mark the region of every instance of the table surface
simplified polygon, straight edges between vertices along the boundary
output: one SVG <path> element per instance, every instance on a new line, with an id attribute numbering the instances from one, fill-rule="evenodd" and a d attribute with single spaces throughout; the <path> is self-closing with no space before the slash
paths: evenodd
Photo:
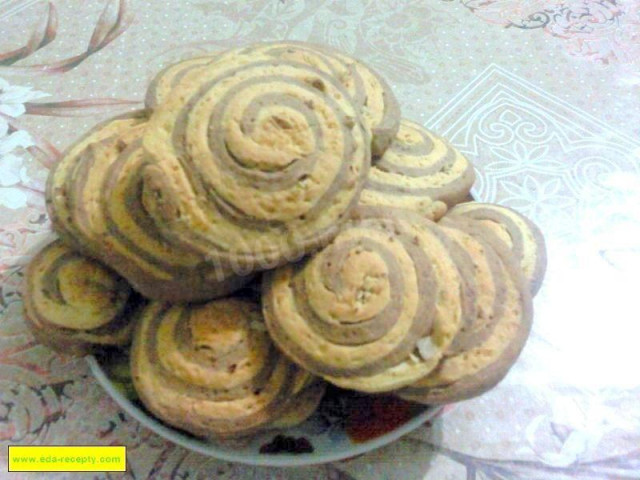
<path id="1" fill-rule="evenodd" d="M 636 1 L 397 0 L 117 1 L 55 1 L 0 0 L 0 391 L 0 443 L 5 444 L 127 444 L 131 471 L 121 478 L 312 479 L 491 479 L 640 478 L 640 324 L 636 302 L 640 256 L 640 3 Z M 404 115 L 445 136 L 475 163 L 479 177 L 473 191 L 478 199 L 511 206 L 533 219 L 545 233 L 549 262 L 547 276 L 536 300 L 533 333 L 516 366 L 498 387 L 479 398 L 452 406 L 438 420 L 386 447 L 348 462 L 298 469 L 270 469 L 235 465 L 201 457 L 157 437 L 122 412 L 92 378 L 84 361 L 57 354 L 36 343 L 23 324 L 19 291 L 22 269 L 38 243 L 51 232 L 42 197 L 48 170 L 67 144 L 99 120 L 140 107 L 148 81 L 162 66 L 186 57 L 250 42 L 286 38 L 330 44 L 366 61 L 388 79 L 400 101 Z M 0 477 L 6 475 L 6 450 L 1 446 Z"/>

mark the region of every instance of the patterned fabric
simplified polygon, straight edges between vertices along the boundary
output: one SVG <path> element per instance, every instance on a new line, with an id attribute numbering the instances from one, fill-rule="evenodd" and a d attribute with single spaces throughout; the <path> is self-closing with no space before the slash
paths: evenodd
<path id="1" fill-rule="evenodd" d="M 6 471 L 6 444 L 127 444 L 129 473 L 96 475 L 90 478 L 343 479 L 503 479 L 640 478 L 640 380 L 635 275 L 640 265 L 640 114 L 638 103 L 640 48 L 640 6 L 637 0 L 554 1 L 476 0 L 312 0 L 205 1 L 97 0 L 78 2 L 0 1 L 0 348 L 0 471 Z M 71 140 L 102 119 L 141 107 L 147 83 L 156 72 L 173 61 L 250 42 L 288 38 L 329 44 L 365 61 L 390 82 L 405 116 L 444 136 L 477 167 L 476 198 L 507 205 L 531 217 L 546 235 L 549 259 L 546 281 L 536 299 L 533 333 L 523 355 L 506 380 L 488 394 L 457 405 L 399 441 L 350 461 L 298 469 L 270 469 L 230 464 L 187 451 L 160 438 L 123 413 L 93 379 L 84 361 L 56 354 L 36 342 L 24 327 L 20 289 L 25 262 L 51 237 L 42 194 L 48 171 Z M 62 479 L 69 475 L 47 474 L 47 478 Z"/>

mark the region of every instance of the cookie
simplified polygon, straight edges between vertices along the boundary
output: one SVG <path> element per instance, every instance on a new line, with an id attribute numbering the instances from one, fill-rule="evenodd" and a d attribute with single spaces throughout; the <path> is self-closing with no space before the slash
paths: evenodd
<path id="1" fill-rule="evenodd" d="M 419 221 L 415 223 L 423 233 L 429 233 L 421 240 L 432 247 L 439 242 L 452 263 L 449 263 L 449 271 L 453 266 L 457 272 L 459 288 L 450 290 L 451 294 L 457 293 L 457 297 L 451 297 L 449 307 L 456 310 L 456 318 L 455 328 L 455 334 L 451 340 L 447 337 L 445 342 L 437 341 L 438 335 L 431 335 L 420 339 L 415 350 L 404 360 L 392 368 L 373 375 L 364 375 L 357 378 L 346 379 L 329 377 L 324 377 L 339 386 L 371 393 L 386 392 L 400 388 L 424 376 L 441 362 L 443 358 L 460 349 L 461 339 L 469 335 L 477 312 L 477 300 L 482 294 L 474 277 L 476 266 L 467 250 L 443 230 L 440 225 L 427 221 Z M 431 268 L 435 268 L 442 273 L 442 265 L 437 262 L 444 260 L 442 253 L 440 257 L 431 257 Z M 443 296 L 438 301 L 441 315 L 443 307 Z M 403 216 L 402 210 L 396 210 L 396 215 Z"/>
<path id="2" fill-rule="evenodd" d="M 147 123 L 138 115 L 123 119 L 117 118 L 96 131 L 65 156 L 53 175 L 48 192 L 49 212 L 53 219 L 54 228 L 74 248 L 103 262 L 126 278 L 135 289 L 147 298 L 169 301 L 195 301 L 208 300 L 229 294 L 249 281 L 251 276 L 235 275 L 228 271 L 224 271 L 207 261 L 203 255 L 171 244 L 161 235 L 141 204 L 141 171 L 144 164 L 144 153 L 140 141 Z"/>
<path id="3" fill-rule="evenodd" d="M 356 203 L 370 165 L 369 134 L 349 97 L 337 80 L 308 65 L 270 58 L 223 56 L 205 70 L 189 73 L 173 90 L 170 98 L 152 113 L 142 142 L 150 163 L 143 168 L 143 205 L 152 216 L 162 235 L 173 243 L 201 253 L 225 271 L 246 272 L 268 269 L 295 259 L 327 243 L 336 233 Z"/>
<path id="4" fill-rule="evenodd" d="M 26 269 L 23 294 L 24 316 L 27 324 L 38 341 L 60 352 L 75 355 L 83 355 L 94 352 L 100 346 L 129 344 L 133 325 L 131 319 L 139 300 L 126 281 L 114 272 L 98 262 L 72 250 L 58 239 L 36 254 Z"/>
<path id="5" fill-rule="evenodd" d="M 530 220 L 514 210 L 504 206 L 477 202 L 469 202 L 458 205 L 446 214 L 451 218 L 464 217 L 479 222 L 481 228 L 489 229 L 503 241 L 512 250 L 513 254 L 523 270 L 530 287 L 531 294 L 535 296 L 541 286 L 546 269 L 546 248 L 544 238 L 539 228 Z"/>
<path id="6" fill-rule="evenodd" d="M 465 288 L 472 293 L 467 297 L 471 302 L 463 305 L 463 321 L 460 329 L 444 355 L 445 359 L 451 356 L 459 355 L 485 341 L 494 329 L 504 301 L 504 283 L 499 255 L 492 247 L 492 243 L 483 238 L 479 238 L 464 230 L 454 222 L 440 222 L 439 227 L 443 234 L 450 238 L 458 248 L 464 250 L 464 254 L 459 257 L 463 259 L 463 263 L 458 262 L 458 267 L 464 280 Z"/>
<path id="7" fill-rule="evenodd" d="M 495 292 L 501 297 L 487 298 L 482 309 L 478 310 L 478 319 L 472 329 L 480 333 L 479 337 L 469 330 L 464 342 L 458 343 L 457 348 L 442 359 L 436 369 L 419 381 L 397 392 L 400 398 L 426 404 L 441 404 L 465 400 L 481 394 L 496 386 L 506 375 L 517 359 L 528 337 L 531 327 L 533 308 L 528 286 L 518 265 L 509 254 L 499 253 L 493 247 L 494 241 L 489 241 L 483 244 L 484 252 L 494 256 L 490 262 L 496 275 L 493 279 L 496 285 Z M 472 234 L 477 239 L 483 238 L 482 230 L 472 224 L 454 221 L 445 217 L 444 223 Z"/>
<path id="8" fill-rule="evenodd" d="M 311 376 L 288 361 L 275 347 L 266 332 L 258 303 L 245 299 L 228 298 L 197 305 L 173 305 L 157 302 L 151 303 L 140 315 L 134 336 L 131 353 L 131 368 L 134 387 L 145 406 L 162 421 L 200 437 L 213 438 L 241 437 L 272 427 L 275 422 L 303 421 L 305 417 L 292 410 L 308 404 L 309 388 L 315 382 Z"/>
<path id="9" fill-rule="evenodd" d="M 218 56 L 197 57 L 177 63 L 166 68 L 155 77 L 148 89 L 145 103 L 148 108 L 155 108 L 184 77 L 191 70 L 200 68 L 208 63 L 207 59 L 215 61 L 231 58 L 261 56 L 295 62 L 311 66 L 337 79 L 346 90 L 367 126 L 371 131 L 371 150 L 374 160 L 382 156 L 395 137 L 400 124 L 400 111 L 398 101 L 386 81 L 378 74 L 364 63 L 327 46 L 289 40 L 282 42 L 273 42 L 259 43 L 232 50 Z"/>
<path id="10" fill-rule="evenodd" d="M 149 84 L 145 98 L 145 107 L 150 110 L 154 109 L 168 97 L 172 89 L 180 82 L 183 77 L 191 71 L 202 67 L 215 60 L 216 56 L 212 53 L 211 55 L 194 57 L 170 65 L 159 72 Z"/>
<path id="11" fill-rule="evenodd" d="M 437 225 L 411 212 L 383 208 L 361 207 L 336 238 L 327 246 L 303 262 L 279 268 L 264 275 L 263 308 L 267 326 L 273 339 L 288 356 L 308 370 L 341 387 L 368 392 L 389 391 L 414 382 L 433 369 L 460 327 L 462 294 L 460 275 L 448 247 L 436 233 Z"/>
<path id="12" fill-rule="evenodd" d="M 394 139 L 400 125 L 400 111 L 398 101 L 386 81 L 378 74 L 362 62 L 329 47 L 310 43 L 290 41 L 250 45 L 243 52 L 251 53 L 258 52 L 277 58 L 310 65 L 336 78 L 346 89 L 356 107 L 361 113 L 366 124 L 372 132 L 371 145 L 371 152 L 374 158 L 381 157 Z"/>
<path id="13" fill-rule="evenodd" d="M 103 216 L 105 233 L 100 239 L 103 246 L 102 255 L 105 261 L 122 275 L 127 278 L 134 288 L 148 298 L 176 302 L 202 301 L 225 296 L 239 289 L 252 279 L 252 275 L 237 275 L 221 270 L 198 253 L 177 247 L 166 241 L 151 218 L 144 209 L 141 197 L 142 179 L 141 172 L 146 160 L 140 141 L 136 141 L 111 161 L 103 179 L 99 208 Z"/>
<path id="14" fill-rule="evenodd" d="M 360 200 L 361 204 L 374 205 L 385 205 L 406 208 L 423 213 L 430 219 L 436 220 L 444 214 L 447 208 L 465 200 L 475 180 L 475 173 L 472 165 L 463 155 L 442 138 L 413 122 L 403 119 L 399 131 L 390 147 L 376 164 L 372 166 Z"/>
<path id="15" fill-rule="evenodd" d="M 84 200 L 76 197 L 75 179 L 79 176 L 85 176 L 95 173 L 85 165 L 85 159 L 90 152 L 92 145 L 121 136 L 129 136 L 131 131 L 137 131 L 145 125 L 147 116 L 145 111 L 138 111 L 107 120 L 99 124 L 84 135 L 67 149 L 50 172 L 47 181 L 45 192 L 46 206 L 53 228 L 64 241 L 78 250 L 88 254 L 95 254 L 100 250 L 99 246 L 88 240 L 86 233 L 79 228 L 77 210 L 84 206 Z M 93 204 L 99 191 L 93 190 L 91 194 L 91 200 Z M 104 165 L 98 165 L 97 169 L 102 169 Z"/>
<path id="16" fill-rule="evenodd" d="M 372 140 L 371 149 L 374 160 L 381 157 L 385 152 L 395 137 L 400 125 L 400 109 L 396 98 L 387 82 L 371 68 L 361 61 L 355 60 L 342 54 L 338 53 L 354 72 L 352 76 L 346 78 L 346 86 L 349 91 L 354 91 L 362 97 L 362 114 L 372 131 Z"/>

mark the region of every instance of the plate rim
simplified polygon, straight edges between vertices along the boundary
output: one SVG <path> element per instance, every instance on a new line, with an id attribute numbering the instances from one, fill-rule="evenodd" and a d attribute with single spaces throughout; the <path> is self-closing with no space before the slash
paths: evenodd
<path id="1" fill-rule="evenodd" d="M 442 411 L 444 406 L 439 405 L 425 406 L 425 410 L 395 429 L 372 439 L 355 445 L 347 451 L 343 450 L 327 454 L 307 453 L 295 454 L 251 455 L 237 454 L 224 450 L 219 450 L 213 445 L 206 447 L 203 441 L 189 437 L 182 433 L 162 424 L 156 419 L 145 413 L 115 387 L 93 354 L 85 357 L 91 372 L 100 385 L 121 408 L 144 426 L 165 439 L 197 453 L 224 461 L 254 466 L 283 467 L 297 467 L 323 464 L 350 459 L 380 448 L 393 442 L 416 429 Z"/>

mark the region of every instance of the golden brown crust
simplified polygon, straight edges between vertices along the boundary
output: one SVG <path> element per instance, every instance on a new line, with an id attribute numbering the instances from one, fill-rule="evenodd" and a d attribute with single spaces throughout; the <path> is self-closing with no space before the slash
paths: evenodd
<path id="1" fill-rule="evenodd" d="M 120 154 L 111 164 L 104 176 L 100 205 L 104 218 L 106 235 L 101 238 L 105 261 L 127 279 L 144 296 L 158 300 L 178 302 L 208 300 L 224 296 L 235 291 L 251 280 L 252 275 L 236 275 L 218 268 L 196 252 L 177 247 L 163 238 L 158 228 L 143 207 L 141 198 L 142 180 L 141 173 L 146 161 L 140 142 L 136 142 Z"/>
<path id="2" fill-rule="evenodd" d="M 92 144 L 96 144 L 134 129 L 138 128 L 146 122 L 148 112 L 141 110 L 112 118 L 98 124 L 65 150 L 60 159 L 49 173 L 45 191 L 46 208 L 54 229 L 63 240 L 77 250 L 90 254 L 95 254 L 96 247 L 87 241 L 84 235 L 78 229 L 74 218 L 72 193 L 74 188 L 73 184 L 77 170 L 81 168 L 88 150 Z"/>
<path id="3" fill-rule="evenodd" d="M 239 56 L 262 56 L 312 66 L 336 79 L 346 90 L 356 109 L 362 116 L 365 123 L 371 132 L 371 150 L 374 160 L 382 156 L 395 137 L 400 124 L 400 110 L 398 102 L 387 82 L 366 64 L 328 46 L 305 42 L 289 40 L 283 41 L 257 43 L 229 52 L 225 52 L 224 56 L 232 55 Z M 157 92 L 170 83 L 174 87 L 183 79 L 185 70 L 189 70 L 204 57 L 198 57 L 174 65 L 161 72 L 152 83 L 147 96 L 149 105 L 157 106 L 161 101 L 157 99 Z"/>

